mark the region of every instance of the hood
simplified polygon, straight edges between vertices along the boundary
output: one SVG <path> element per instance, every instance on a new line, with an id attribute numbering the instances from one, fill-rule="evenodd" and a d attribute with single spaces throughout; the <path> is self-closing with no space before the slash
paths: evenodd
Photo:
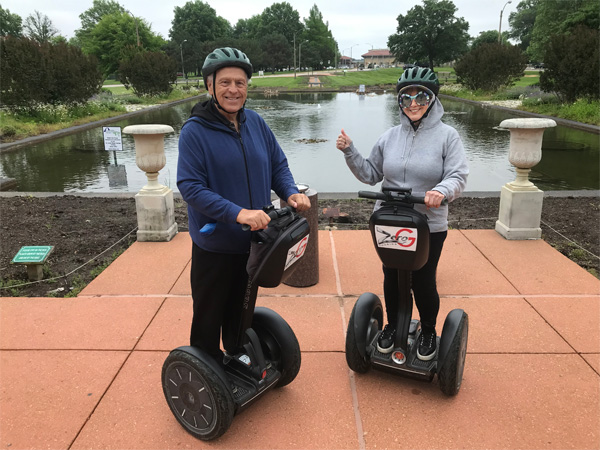
<path id="1" fill-rule="evenodd" d="M 432 105 L 427 116 L 422 119 L 418 129 L 423 129 L 432 128 L 440 122 L 442 117 L 444 113 L 444 109 L 437 95 Z M 401 118 L 401 122 L 402 126 L 406 126 L 412 128 L 411 122 L 407 116 L 400 110 L 399 113 Z"/>

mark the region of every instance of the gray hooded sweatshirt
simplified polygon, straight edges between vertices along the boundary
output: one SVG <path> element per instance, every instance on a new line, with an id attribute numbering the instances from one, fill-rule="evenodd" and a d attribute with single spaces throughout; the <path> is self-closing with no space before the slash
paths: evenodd
<path id="1" fill-rule="evenodd" d="M 347 165 L 358 180 L 366 184 L 375 185 L 383 180 L 382 188 L 412 188 L 412 194 L 416 196 L 424 196 L 427 191 L 435 190 L 441 193 L 451 202 L 461 194 L 465 187 L 469 170 L 463 145 L 458 132 L 452 127 L 441 122 L 444 111 L 440 101 L 436 98 L 427 117 L 423 118 L 417 130 L 413 130 L 409 119 L 401 112 L 401 124 L 390 129 L 380 136 L 368 158 L 364 158 L 353 145 L 343 150 Z M 428 209 L 425 205 L 416 204 L 415 209 L 427 215 L 430 232 L 442 232 L 448 230 L 448 205 Z"/>

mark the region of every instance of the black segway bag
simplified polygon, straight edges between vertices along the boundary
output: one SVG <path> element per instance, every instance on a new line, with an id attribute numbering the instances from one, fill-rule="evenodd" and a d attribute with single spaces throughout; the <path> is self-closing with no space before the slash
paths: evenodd
<path id="1" fill-rule="evenodd" d="M 263 287 L 276 287 L 291 275 L 297 266 L 295 263 L 304 255 L 309 240 L 309 225 L 306 219 L 293 213 L 271 220 L 267 229 L 253 233 L 250 254 L 247 266 L 247 272 L 253 283 Z"/>
<path id="2" fill-rule="evenodd" d="M 403 270 L 417 270 L 423 267 L 427 261 L 429 253 L 429 229 L 426 216 L 410 207 L 396 206 L 388 206 L 384 205 L 380 209 L 374 211 L 370 219 L 369 226 L 377 253 L 383 264 L 387 268 Z"/>

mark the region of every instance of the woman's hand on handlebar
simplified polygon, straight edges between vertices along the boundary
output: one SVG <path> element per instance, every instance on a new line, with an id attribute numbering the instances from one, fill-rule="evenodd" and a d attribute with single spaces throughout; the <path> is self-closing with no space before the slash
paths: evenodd
<path id="1" fill-rule="evenodd" d="M 341 129 L 341 132 L 336 141 L 336 148 L 340 150 L 343 150 L 347 148 L 351 145 L 352 141 L 349 136 L 345 133 L 344 129 Z"/>
<path id="2" fill-rule="evenodd" d="M 305 194 L 298 193 L 296 194 L 292 194 L 287 200 L 287 204 L 293 207 L 298 211 L 305 211 L 309 209 L 311 205 L 310 200 Z"/>
<path id="3" fill-rule="evenodd" d="M 445 198 L 445 196 L 439 192 L 434 190 L 430 191 L 427 191 L 425 194 L 424 201 L 425 205 L 429 208 L 437 208 L 441 206 L 442 202 Z"/>
<path id="4" fill-rule="evenodd" d="M 242 209 L 235 220 L 240 224 L 249 226 L 251 231 L 266 229 L 271 219 L 264 211 L 260 210 L 254 210 Z"/>

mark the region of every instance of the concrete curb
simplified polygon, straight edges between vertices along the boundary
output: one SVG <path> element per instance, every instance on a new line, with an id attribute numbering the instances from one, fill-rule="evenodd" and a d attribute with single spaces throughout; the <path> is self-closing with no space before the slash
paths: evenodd
<path id="1" fill-rule="evenodd" d="M 3 197 L 9 198 L 14 197 L 40 197 L 67 196 L 90 198 L 134 198 L 137 192 L 123 192 L 113 193 L 109 192 L 87 193 L 59 192 L 29 192 L 5 191 L 0 193 L 0 198 Z M 544 191 L 544 197 L 600 197 L 600 190 L 571 190 L 569 191 Z M 335 200 L 358 199 L 357 192 L 323 192 L 318 194 L 318 200 Z M 473 191 L 471 192 L 464 192 L 461 197 L 464 198 L 491 198 L 500 197 L 500 191 Z M 179 192 L 174 192 L 174 199 L 181 199 L 182 197 Z"/>

